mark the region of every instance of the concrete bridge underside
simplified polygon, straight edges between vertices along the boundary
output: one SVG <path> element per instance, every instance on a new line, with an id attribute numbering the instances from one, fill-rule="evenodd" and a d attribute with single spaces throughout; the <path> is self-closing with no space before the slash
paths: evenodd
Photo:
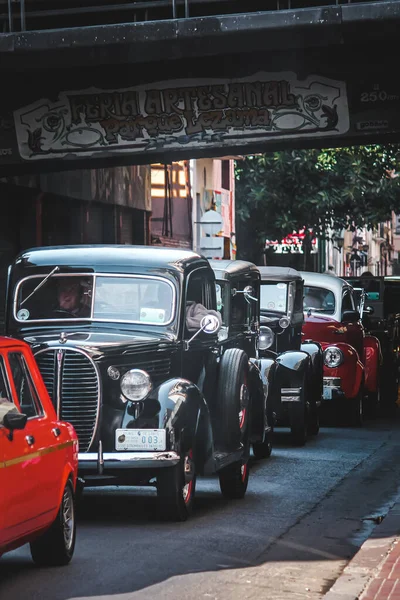
<path id="1" fill-rule="evenodd" d="M 400 11 L 400 1 L 335 5 L 247 13 L 39 30 L 10 31 L 0 35 L 0 71 L 3 83 L 0 99 L 0 177 L 16 173 L 177 160 L 183 158 L 248 153 L 287 147 L 321 147 L 400 140 L 400 83 L 396 68 Z"/>

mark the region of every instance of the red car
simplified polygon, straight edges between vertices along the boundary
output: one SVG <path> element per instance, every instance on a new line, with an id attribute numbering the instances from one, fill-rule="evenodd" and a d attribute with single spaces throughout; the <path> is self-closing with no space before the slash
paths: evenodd
<path id="1" fill-rule="evenodd" d="M 371 410 L 379 404 L 379 371 L 382 360 L 379 340 L 373 336 L 366 335 L 358 313 L 354 289 L 347 281 L 331 275 L 306 272 L 301 273 L 304 280 L 304 303 L 305 321 L 303 327 L 304 338 L 311 338 L 321 343 L 324 357 L 324 375 L 323 402 L 335 404 L 351 425 L 362 425 L 365 395 Z"/>
<path id="2" fill-rule="evenodd" d="M 75 431 L 71 425 L 58 420 L 35 360 L 29 346 L 23 342 L 0 336 L 0 555 L 29 542 L 33 560 L 39 565 L 63 565 L 70 561 L 74 551 L 76 530 L 75 513 L 75 498 L 78 462 L 78 443 Z"/>

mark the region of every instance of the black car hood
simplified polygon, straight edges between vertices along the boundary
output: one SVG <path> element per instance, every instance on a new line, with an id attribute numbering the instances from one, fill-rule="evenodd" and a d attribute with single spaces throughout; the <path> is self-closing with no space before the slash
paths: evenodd
<path id="1" fill-rule="evenodd" d="M 97 354 L 128 354 L 143 351 L 166 349 L 177 342 L 171 334 L 160 335 L 159 333 L 153 335 L 139 331 L 125 332 L 117 332 L 110 330 L 79 330 L 79 328 L 75 331 L 71 328 L 63 330 L 57 327 L 57 330 L 51 330 L 36 332 L 29 332 L 23 338 L 35 351 L 40 348 L 49 347 L 62 347 L 66 349 L 77 347 L 84 349 L 90 353 Z"/>

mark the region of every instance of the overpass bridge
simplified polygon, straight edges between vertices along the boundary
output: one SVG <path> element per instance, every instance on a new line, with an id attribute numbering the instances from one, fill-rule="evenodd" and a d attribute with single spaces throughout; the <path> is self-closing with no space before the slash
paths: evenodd
<path id="1" fill-rule="evenodd" d="M 317 0 L 0 0 L 0 73 L 3 87 L 0 96 L 0 175 L 80 168 L 169 161 L 192 157 L 229 155 L 292 147 L 323 147 L 382 141 L 399 141 L 400 128 L 400 83 L 397 71 L 397 50 L 400 19 L 400 1 L 336 2 Z"/>

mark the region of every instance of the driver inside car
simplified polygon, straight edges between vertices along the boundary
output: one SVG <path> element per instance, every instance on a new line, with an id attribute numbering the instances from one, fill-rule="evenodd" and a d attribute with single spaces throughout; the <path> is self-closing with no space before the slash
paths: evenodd
<path id="1" fill-rule="evenodd" d="M 75 280 L 70 280 L 67 278 L 59 281 L 57 287 L 57 299 L 58 305 L 54 311 L 56 315 L 64 315 L 76 318 L 85 318 L 90 316 L 90 307 L 87 302 L 89 296 L 84 294 L 84 289 L 80 282 Z"/>

